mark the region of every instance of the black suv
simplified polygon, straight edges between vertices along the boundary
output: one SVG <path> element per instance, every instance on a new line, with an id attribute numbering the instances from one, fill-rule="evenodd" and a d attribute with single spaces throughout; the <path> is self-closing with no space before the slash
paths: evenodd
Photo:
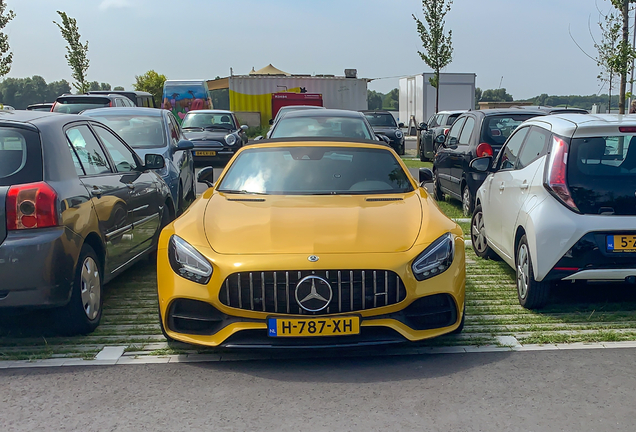
<path id="1" fill-rule="evenodd" d="M 469 163 L 475 158 L 489 155 L 496 156 L 506 140 L 521 123 L 530 118 L 548 114 L 544 111 L 527 109 L 511 108 L 507 109 L 493 109 L 469 111 L 459 116 L 450 129 L 443 143 L 438 149 L 433 162 L 434 184 L 434 195 L 437 200 L 442 200 L 445 194 L 462 201 L 463 212 L 465 216 L 471 215 L 474 207 L 474 198 L 477 190 L 486 178 L 487 173 L 478 172 L 469 168 Z"/>
<path id="2" fill-rule="evenodd" d="M 427 123 L 420 123 L 418 127 L 420 131 L 420 161 L 426 161 L 433 160 L 436 151 L 440 144 L 444 141 L 445 137 L 453 123 L 463 113 L 467 110 L 458 110 L 456 111 L 441 111 L 431 117 Z"/>
<path id="3" fill-rule="evenodd" d="M 371 126 L 375 134 L 382 136 L 383 135 L 388 138 L 388 144 L 396 151 L 398 155 L 405 155 L 405 141 L 403 132 L 401 130 L 404 126 L 403 122 L 398 125 L 392 114 L 387 111 L 376 111 L 368 110 L 362 112 Z"/>
<path id="4" fill-rule="evenodd" d="M 51 110 L 53 112 L 72 114 L 78 114 L 83 111 L 88 109 L 108 107 L 134 107 L 135 105 L 130 99 L 125 96 L 115 94 L 101 95 L 91 95 L 87 94 L 75 95 L 68 94 L 70 95 L 63 95 L 57 98 Z"/>

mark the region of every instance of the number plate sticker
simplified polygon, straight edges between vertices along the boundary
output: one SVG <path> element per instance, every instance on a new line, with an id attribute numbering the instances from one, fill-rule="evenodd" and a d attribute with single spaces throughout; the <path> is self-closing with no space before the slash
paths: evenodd
<path id="1" fill-rule="evenodd" d="M 277 318 L 268 318 L 268 336 L 273 337 L 302 337 L 325 336 L 355 335 L 360 333 L 360 318 L 357 316 L 341 316 L 343 317 L 324 318 L 320 317 L 299 319 Z"/>
<path id="2" fill-rule="evenodd" d="M 607 237 L 607 250 L 610 252 L 636 252 L 636 235 L 614 235 Z"/>
<path id="3" fill-rule="evenodd" d="M 216 156 L 216 151 L 196 151 L 195 155 L 198 156 Z"/>

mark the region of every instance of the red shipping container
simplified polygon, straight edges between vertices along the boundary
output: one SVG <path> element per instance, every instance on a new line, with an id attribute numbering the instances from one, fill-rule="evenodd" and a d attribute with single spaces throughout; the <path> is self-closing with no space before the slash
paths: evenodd
<path id="1" fill-rule="evenodd" d="M 283 92 L 281 93 L 272 93 L 272 118 L 275 118 L 280 108 L 285 106 L 296 105 L 323 106 L 322 94 L 304 93 L 293 93 Z"/>

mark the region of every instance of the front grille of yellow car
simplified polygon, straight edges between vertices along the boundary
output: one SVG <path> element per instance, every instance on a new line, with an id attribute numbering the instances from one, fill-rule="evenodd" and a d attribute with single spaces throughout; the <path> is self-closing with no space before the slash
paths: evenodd
<path id="1" fill-rule="evenodd" d="M 382 307 L 398 303 L 406 298 L 406 289 L 400 277 L 392 271 L 380 270 L 337 270 L 321 271 L 309 270 L 307 271 L 279 271 L 234 273 L 226 279 L 219 293 L 219 299 L 225 306 L 246 310 L 273 313 L 300 314 L 308 315 L 351 312 Z M 295 293 L 297 282 L 308 276 L 318 276 L 329 282 L 333 295 L 328 307 L 316 313 L 304 311 L 297 303 Z"/>

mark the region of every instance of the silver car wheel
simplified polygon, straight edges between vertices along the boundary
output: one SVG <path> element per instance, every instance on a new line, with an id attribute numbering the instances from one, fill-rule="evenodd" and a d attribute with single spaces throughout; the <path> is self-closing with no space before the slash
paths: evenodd
<path id="1" fill-rule="evenodd" d="M 80 280 L 81 299 L 84 311 L 89 320 L 93 320 L 98 316 L 99 312 L 101 296 L 101 284 L 98 264 L 91 257 L 87 257 L 82 264 Z"/>
<path id="2" fill-rule="evenodd" d="M 473 222 L 471 227 L 472 241 L 474 247 L 481 253 L 485 252 L 487 245 L 487 241 L 482 212 L 478 212 L 473 219 Z"/>
<path id="3" fill-rule="evenodd" d="M 464 216 L 469 216 L 470 214 L 470 191 L 469 189 L 466 185 L 463 190 L 462 199 L 462 204 L 463 212 Z"/>
<path id="4" fill-rule="evenodd" d="M 528 293 L 529 273 L 529 255 L 527 245 L 524 243 L 522 243 L 518 251 L 516 271 L 517 273 L 517 285 L 519 296 L 520 298 L 525 299 Z"/>

